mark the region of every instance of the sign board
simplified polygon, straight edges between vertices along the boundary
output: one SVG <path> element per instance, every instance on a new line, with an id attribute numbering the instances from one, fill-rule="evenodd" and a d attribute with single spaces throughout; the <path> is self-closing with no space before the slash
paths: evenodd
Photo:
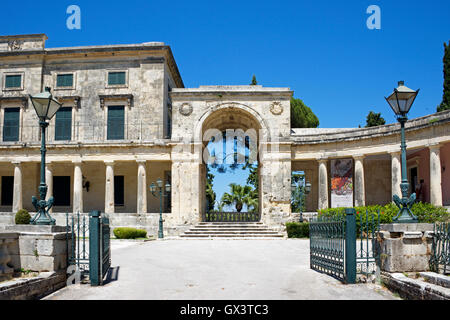
<path id="1" fill-rule="evenodd" d="M 353 207 L 353 159 L 337 159 L 335 160 L 331 160 L 331 208 L 346 207 Z"/>

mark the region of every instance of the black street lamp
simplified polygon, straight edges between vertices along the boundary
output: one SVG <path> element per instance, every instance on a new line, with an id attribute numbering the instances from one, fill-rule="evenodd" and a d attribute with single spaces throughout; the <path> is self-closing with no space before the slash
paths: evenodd
<path id="1" fill-rule="evenodd" d="M 45 87 L 45 91 L 33 96 L 30 95 L 30 99 L 33 105 L 39 120 L 39 124 L 41 128 L 41 158 L 40 181 L 39 189 L 40 201 L 34 196 L 32 196 L 32 202 L 37 211 L 36 215 L 30 220 L 30 224 L 37 225 L 55 225 L 55 219 L 51 217 L 48 212 L 54 202 L 54 198 L 51 196 L 47 202 L 45 199 L 47 192 L 47 187 L 45 179 L 45 158 L 46 152 L 45 135 L 46 127 L 50 124 L 46 122 L 51 120 L 61 106 L 62 104 L 52 96 L 49 87 Z"/>
<path id="2" fill-rule="evenodd" d="M 402 195 L 402 199 L 397 195 L 393 195 L 393 200 L 400 210 L 398 214 L 392 220 L 401 223 L 414 223 L 418 221 L 417 217 L 412 213 L 410 209 L 416 199 L 416 195 L 414 192 L 408 199 L 408 194 L 409 184 L 407 179 L 406 156 L 405 128 L 405 124 L 407 120 L 407 115 L 420 90 L 415 91 L 405 86 L 403 81 L 399 81 L 398 86 L 389 97 L 385 98 L 394 112 L 401 126 L 401 153 L 402 181 L 400 185 Z"/>
<path id="3" fill-rule="evenodd" d="M 303 218 L 303 205 L 306 195 L 310 193 L 311 189 L 311 183 L 306 181 L 305 186 L 301 186 L 299 189 L 299 198 L 300 217 L 299 222 L 302 223 L 303 223 L 304 219 Z M 297 186 L 294 181 L 293 183 L 292 181 L 291 188 L 292 193 L 294 193 L 297 188 Z"/>
<path id="4" fill-rule="evenodd" d="M 158 197 L 160 201 L 160 214 L 159 223 L 158 238 L 163 238 L 163 228 L 162 209 L 162 198 L 165 197 L 169 196 L 170 190 L 171 192 L 171 187 L 169 183 L 168 183 L 163 187 L 163 183 L 161 179 L 157 179 L 156 184 L 156 186 L 154 182 L 150 185 L 150 190 L 153 196 Z"/>

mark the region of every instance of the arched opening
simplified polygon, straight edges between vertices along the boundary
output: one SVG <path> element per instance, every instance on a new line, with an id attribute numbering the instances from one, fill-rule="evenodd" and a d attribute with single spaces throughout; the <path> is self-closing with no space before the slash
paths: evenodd
<path id="1" fill-rule="evenodd" d="M 201 188 L 203 193 L 201 210 L 202 214 L 202 221 L 230 222 L 259 221 L 261 216 L 260 177 L 260 169 L 258 151 L 260 137 L 263 133 L 262 127 L 253 114 L 240 108 L 232 107 L 226 107 L 215 111 L 208 115 L 202 125 L 202 163 L 201 174 L 203 182 Z"/>

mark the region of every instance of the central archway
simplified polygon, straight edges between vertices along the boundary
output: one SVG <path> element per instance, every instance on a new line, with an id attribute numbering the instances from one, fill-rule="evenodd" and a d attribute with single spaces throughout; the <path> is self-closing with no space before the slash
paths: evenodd
<path id="1" fill-rule="evenodd" d="M 201 130 L 196 131 L 201 134 L 202 147 L 201 184 L 201 221 L 231 222 L 250 221 L 259 221 L 261 216 L 260 170 L 258 149 L 261 138 L 267 135 L 264 122 L 257 113 L 247 106 L 232 104 L 223 104 L 204 114 L 201 123 Z M 216 199 L 211 176 L 215 174 L 215 178 L 222 179 L 221 189 Z M 233 170 L 243 170 L 243 174 L 250 174 L 250 178 L 243 182 L 241 173 L 239 181 L 233 181 L 237 176 L 230 178 Z M 234 185 L 225 193 L 223 179 Z"/>

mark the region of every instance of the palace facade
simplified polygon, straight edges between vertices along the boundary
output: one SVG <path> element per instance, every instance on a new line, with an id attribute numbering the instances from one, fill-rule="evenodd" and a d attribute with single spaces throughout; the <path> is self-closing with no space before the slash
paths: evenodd
<path id="1" fill-rule="evenodd" d="M 175 235 L 200 221 L 206 208 L 205 193 L 206 174 L 204 153 L 211 130 L 220 132 L 229 129 L 255 130 L 259 178 L 259 208 L 262 222 L 282 230 L 286 221 L 297 219 L 291 211 L 291 172 L 303 170 L 313 189 L 306 199 L 306 210 L 311 212 L 331 206 L 330 167 L 332 159 L 353 159 L 353 205 L 387 204 L 395 193 L 400 195 L 400 137 L 398 124 L 369 128 L 337 129 L 290 129 L 290 99 L 293 93 L 289 88 L 268 88 L 260 86 L 201 86 L 197 88 L 185 88 L 170 47 L 158 41 L 138 44 L 55 48 L 45 48 L 46 35 L 42 34 L 28 35 L 0 36 L 0 224 L 12 223 L 15 212 L 22 208 L 34 213 L 31 197 L 37 194 L 40 177 L 40 133 L 37 117 L 28 96 L 38 93 L 48 86 L 63 105 L 51 122 L 47 131 L 47 156 L 46 179 L 48 187 L 47 197 L 54 196 L 56 202 L 51 212 L 59 224 L 65 224 L 65 212 L 86 212 L 98 210 L 108 213 L 114 226 L 140 226 L 156 234 L 160 201 L 151 194 L 148 186 L 159 178 L 172 185 L 170 195 L 163 200 L 165 232 Z M 408 177 L 413 190 L 421 184 L 420 200 L 441 206 L 450 206 L 450 110 L 407 121 L 406 129 Z"/>

